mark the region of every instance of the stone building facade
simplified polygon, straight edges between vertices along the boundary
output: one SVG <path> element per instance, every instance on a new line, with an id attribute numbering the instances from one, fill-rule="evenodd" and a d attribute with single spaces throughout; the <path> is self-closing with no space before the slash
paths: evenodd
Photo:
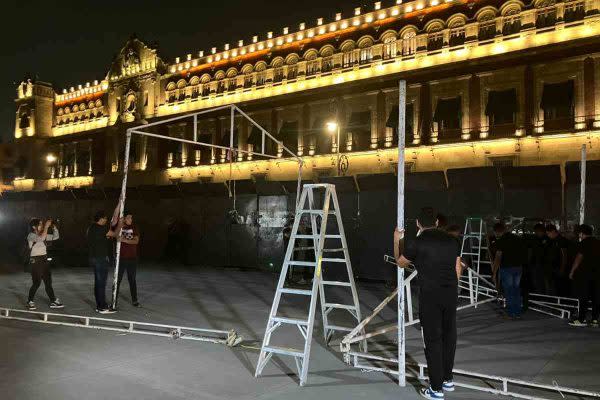
<path id="1" fill-rule="evenodd" d="M 582 143 L 589 147 L 588 159 L 598 159 L 600 119 L 600 0 L 471 1 L 453 0 L 419 0 L 376 2 L 370 10 L 357 8 L 351 16 L 336 15 L 332 21 L 321 20 L 257 37 L 164 62 L 158 51 L 132 36 L 112 63 L 104 80 L 81 84 L 59 92 L 49 83 L 27 80 L 17 87 L 14 142 L 20 165 L 12 186 L 16 192 L 89 187 L 118 187 L 122 175 L 125 132 L 127 128 L 217 106 L 236 104 L 306 162 L 304 175 L 308 180 L 337 174 L 337 151 L 344 157 L 344 176 L 394 172 L 397 156 L 398 80 L 407 79 L 407 169 L 412 172 L 445 171 L 455 168 L 558 165 L 564 178 L 566 162 L 578 160 Z M 280 159 L 268 160 L 238 152 L 232 169 L 226 152 L 152 138 L 135 137 L 131 153 L 131 185 L 168 185 L 174 182 L 218 182 L 230 179 L 294 180 L 297 164 L 288 161 L 280 146 L 273 145 L 268 150 Z M 215 112 L 197 121 L 201 141 L 221 145 L 231 129 L 228 114 Z M 258 134 L 244 118 L 234 120 L 235 146 L 246 151 L 258 147 Z M 192 139 L 192 120 L 163 126 L 154 133 Z M 341 144 L 324 126 L 333 119 L 341 128 Z"/>

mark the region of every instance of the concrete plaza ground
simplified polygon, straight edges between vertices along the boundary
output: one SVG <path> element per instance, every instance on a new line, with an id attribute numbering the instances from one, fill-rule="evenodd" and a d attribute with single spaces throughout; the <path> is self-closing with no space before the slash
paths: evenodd
<path id="1" fill-rule="evenodd" d="M 417 399 L 418 382 L 411 381 L 406 388 L 399 388 L 393 378 L 380 373 L 365 373 L 343 364 L 337 345 L 325 346 L 319 321 L 316 327 L 307 387 L 298 388 L 294 361 L 286 358 L 272 361 L 258 380 L 253 377 L 260 344 L 274 292 L 277 276 L 267 272 L 224 269 L 142 266 L 137 274 L 142 309 L 131 307 L 127 283 L 123 284 L 120 311 L 113 318 L 219 329 L 234 329 L 245 338 L 242 346 L 231 348 L 215 344 L 16 321 L 0 320 L 0 398 L 9 400 L 78 399 L 307 399 Z M 494 305 L 486 305 L 478 309 L 459 312 L 459 335 L 456 368 L 540 382 L 600 391 L 600 330 L 569 328 L 563 320 L 531 312 L 519 321 L 503 321 Z M 59 269 L 54 272 L 54 289 L 66 305 L 63 313 L 94 316 L 92 272 L 86 269 Z M 30 277 L 23 273 L 1 273 L 0 278 L 0 307 L 24 308 Z M 359 292 L 364 317 L 389 293 L 382 284 L 359 283 Z M 420 332 L 413 326 L 408 331 L 407 349 L 413 361 L 424 361 Z M 447 399 L 491 399 L 499 397 L 460 388 Z M 286 300 L 285 311 L 289 316 L 301 315 L 301 304 Z M 38 312 L 50 309 L 42 286 L 37 295 Z M 298 330 L 282 331 L 286 344 L 292 344 L 299 336 Z M 395 319 L 394 306 L 381 314 L 388 322 Z M 561 396 L 537 392 L 540 397 L 557 398 Z M 373 324 L 381 324 L 383 319 L 376 319 Z"/>

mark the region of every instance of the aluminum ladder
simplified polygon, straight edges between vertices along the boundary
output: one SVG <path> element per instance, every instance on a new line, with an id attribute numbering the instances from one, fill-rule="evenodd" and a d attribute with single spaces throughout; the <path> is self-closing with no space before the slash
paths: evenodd
<path id="1" fill-rule="evenodd" d="M 468 279 L 469 295 L 464 297 L 469 298 L 470 304 L 477 303 L 480 289 L 479 283 L 480 265 L 489 265 L 491 268 L 491 261 L 489 257 L 489 250 L 487 234 L 488 232 L 486 222 L 481 217 L 469 217 L 466 219 L 461 248 L 461 259 L 465 261 L 470 260 L 470 268 L 468 268 Z M 477 274 L 472 273 L 473 269 Z"/>
<path id="2" fill-rule="evenodd" d="M 335 332 L 351 332 L 353 328 L 330 324 L 330 314 L 335 310 L 347 310 L 356 320 L 353 326 L 361 322 L 361 316 L 358 295 L 355 284 L 336 191 L 334 184 L 305 184 L 303 188 L 297 208 L 291 234 L 266 328 L 254 377 L 259 377 L 267 363 L 274 355 L 294 357 L 299 377 L 299 382 L 302 387 L 307 380 L 311 347 L 315 319 L 317 296 L 320 300 L 325 342 L 329 342 Z M 290 318 L 278 314 L 282 294 L 306 297 L 310 299 L 308 316 L 304 318 Z M 296 325 L 304 341 L 304 347 L 300 349 L 271 345 L 272 336 L 278 328 L 286 325 Z M 291 266 L 302 266 L 314 269 L 312 289 L 299 289 L 285 286 L 286 276 Z M 353 304 L 330 303 L 326 300 L 325 291 L 327 287 L 350 288 Z M 341 264 L 345 264 L 348 281 L 327 281 L 322 279 L 324 264 Z M 310 249 L 314 250 L 314 261 L 305 261 L 297 260 L 296 254 L 298 250 L 297 244 L 298 240 L 312 241 Z M 299 226 L 303 217 L 309 217 L 312 230 L 309 234 L 299 234 Z M 322 207 L 316 208 L 315 195 L 323 193 Z M 337 223 L 327 231 L 329 215 L 335 216 Z"/>

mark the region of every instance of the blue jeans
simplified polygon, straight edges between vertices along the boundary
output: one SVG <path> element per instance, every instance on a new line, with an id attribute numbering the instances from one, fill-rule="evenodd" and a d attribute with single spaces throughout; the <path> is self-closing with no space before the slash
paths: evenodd
<path id="1" fill-rule="evenodd" d="M 501 267 L 499 271 L 501 284 L 503 289 L 506 300 L 507 313 L 512 316 L 517 316 L 521 314 L 522 309 L 521 303 L 520 282 L 522 274 L 522 267 Z"/>
<path id="2" fill-rule="evenodd" d="M 97 309 L 104 309 L 108 308 L 106 301 L 106 294 L 105 292 L 108 273 L 110 266 L 109 262 L 108 257 L 93 257 L 89 259 L 90 264 L 94 269 L 95 283 L 94 287 L 94 291 Z"/>

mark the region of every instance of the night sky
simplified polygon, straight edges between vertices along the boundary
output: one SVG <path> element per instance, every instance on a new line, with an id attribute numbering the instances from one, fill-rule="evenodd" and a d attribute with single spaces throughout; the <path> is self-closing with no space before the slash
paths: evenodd
<path id="1" fill-rule="evenodd" d="M 286 25 L 293 33 L 302 21 L 313 27 L 318 17 L 324 17 L 327 22 L 333 20 L 336 12 L 342 12 L 344 16 L 351 16 L 354 6 L 361 6 L 361 1 L 345 0 L 231 0 L 225 1 L 213 0 L 179 1 L 156 0 L 52 1 L 5 1 L 1 4 L 2 14 L 1 84 L 0 137 L 3 142 L 11 140 L 14 130 L 16 84 L 27 75 L 36 76 L 40 80 L 52 83 L 55 91 L 104 78 L 114 56 L 133 32 L 148 44 L 157 41 L 159 54 L 165 62 L 172 62 L 177 55 L 183 59 L 187 53 L 197 54 L 199 50 L 209 51 L 212 46 L 222 49 L 225 42 L 235 46 L 238 40 L 250 41 L 254 34 L 264 39 L 268 30 L 279 34 Z M 373 3 L 369 0 L 364 9 L 373 9 Z"/>

